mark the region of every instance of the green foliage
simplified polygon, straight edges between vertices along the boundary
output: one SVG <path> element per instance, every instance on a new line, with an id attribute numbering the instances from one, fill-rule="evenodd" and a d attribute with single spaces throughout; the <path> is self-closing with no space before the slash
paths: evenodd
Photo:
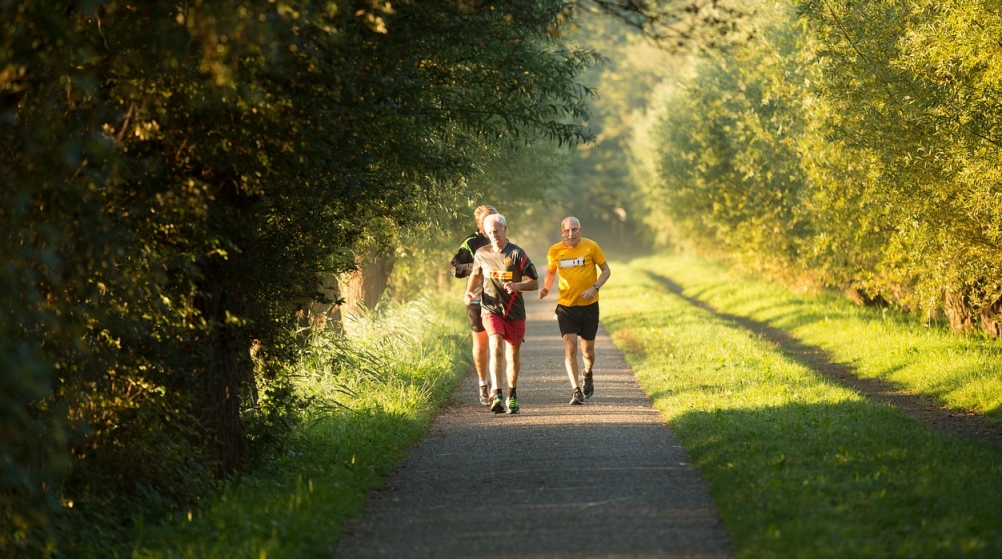
<path id="1" fill-rule="evenodd" d="M 833 121 L 832 136 L 845 145 L 850 154 L 860 153 L 870 161 L 872 186 L 866 199 L 880 213 L 889 237 L 883 249 L 877 291 L 904 305 L 932 312 L 945 306 L 955 328 L 968 329 L 981 318 L 987 330 L 997 336 L 999 328 L 992 317 L 1002 293 L 998 280 L 998 177 L 997 111 L 983 101 L 998 88 L 994 70 L 980 61 L 996 56 L 999 45 L 987 38 L 999 24 L 998 14 L 985 12 L 980 4 L 964 2 L 914 4 L 864 2 L 827 8 L 807 2 L 801 7 L 824 46 L 823 69 L 827 79 L 821 89 L 844 117 Z"/>
<path id="2" fill-rule="evenodd" d="M 596 133 L 596 142 L 577 147 L 559 208 L 565 213 L 581 218 L 586 236 L 598 240 L 608 253 L 639 254 L 649 249 L 660 228 L 647 222 L 648 205 L 654 203 L 640 184 L 646 180 L 637 174 L 637 169 L 646 165 L 654 154 L 646 154 L 641 160 L 633 161 L 624 155 L 633 151 L 634 139 L 643 121 L 660 108 L 657 102 L 664 88 L 688 71 L 688 53 L 717 48 L 743 39 L 742 21 L 749 15 L 737 2 L 688 3 L 684 2 L 582 2 L 583 11 L 593 12 L 580 17 L 570 39 L 602 54 L 602 63 L 584 71 L 581 79 L 595 90 L 592 115 L 586 124 Z M 639 8 L 639 13 L 617 18 L 601 17 L 595 14 L 622 13 Z"/>
<path id="3" fill-rule="evenodd" d="M 647 220 L 661 242 L 692 247 L 786 279 L 804 279 L 843 289 L 860 302 L 890 303 L 931 320 L 945 316 L 957 331 L 981 327 L 993 337 L 1001 334 L 998 317 L 1002 304 L 999 262 L 999 175 L 995 109 L 989 103 L 997 87 L 997 72 L 989 62 L 997 45 L 988 39 L 999 20 L 976 3 L 840 2 L 765 3 L 755 14 L 753 39 L 699 56 L 693 73 L 667 88 L 636 132 L 633 167 L 648 202 Z"/>
<path id="4" fill-rule="evenodd" d="M 582 222 L 586 236 L 599 242 L 607 252 L 619 253 L 644 246 L 645 238 L 638 199 L 622 153 L 631 129 L 631 122 L 647 107 L 649 91 L 665 79 L 664 70 L 671 67 L 672 58 L 641 35 L 634 33 L 625 22 L 592 16 L 582 18 L 580 26 L 570 38 L 602 53 L 602 63 L 583 73 L 582 80 L 592 85 L 596 94 L 592 118 L 586 124 L 596 132 L 597 141 L 576 148 L 562 198 L 558 203 L 563 214 L 577 216 Z M 558 222 L 549 227 L 553 235 L 560 231 Z"/>
<path id="5" fill-rule="evenodd" d="M 353 248 L 398 228 L 423 227 L 469 195 L 468 180 L 491 162 L 538 138 L 561 145 L 589 137 L 575 122 L 584 118 L 588 91 L 573 80 L 594 55 L 567 47 L 556 37 L 568 14 L 562 2 L 417 3 L 295 2 L 256 4 L 242 2 L 52 2 L 38 0 L 0 3 L 0 261 L 5 314 L 0 327 L 0 438 L 0 547 L 43 555 L 73 549 L 83 535 L 78 519 L 150 506 L 177 506 L 195 501 L 220 478 L 242 469 L 254 448 L 276 450 L 302 397 L 291 390 L 289 365 L 302 349 L 296 334 L 295 305 L 322 296 L 319 278 L 355 267 Z"/>
<path id="6" fill-rule="evenodd" d="M 798 241 L 810 233 L 810 224 L 798 210 L 806 194 L 795 141 L 807 126 L 797 104 L 800 91 L 791 81 L 797 69 L 785 67 L 786 60 L 802 48 L 794 34 L 781 35 L 785 29 L 778 26 L 765 29 L 757 37 L 726 52 L 706 52 L 695 66 L 694 77 L 673 89 L 650 136 L 659 146 L 656 164 L 661 180 L 644 184 L 649 225 L 656 229 L 669 228 L 704 250 L 712 250 L 745 263 L 757 264 L 756 260 L 772 260 L 787 266 L 795 261 Z"/>
<path id="7" fill-rule="evenodd" d="M 715 48 L 728 43 L 739 30 L 739 22 L 749 14 L 739 2 L 700 2 L 684 0 L 579 0 L 575 3 L 584 11 L 615 16 L 610 20 L 638 31 L 653 44 L 666 51 L 674 51 L 696 48 Z"/>
<path id="8" fill-rule="evenodd" d="M 983 384 L 978 363 L 998 363 L 998 348 L 993 341 L 969 341 L 932 328 L 920 335 L 921 327 L 878 309 L 856 307 L 828 296 L 797 295 L 771 284 L 736 276 L 724 268 L 693 259 L 655 257 L 613 265 L 618 272 L 603 290 L 603 323 L 706 480 L 739 557 L 995 557 L 1000 553 L 999 512 L 1002 449 L 975 440 L 939 432 L 887 405 L 873 402 L 792 359 L 780 349 L 724 316 L 713 314 L 670 292 L 656 278 L 665 276 L 682 285 L 684 296 L 712 304 L 719 312 L 764 321 L 858 367 L 861 375 L 888 378 L 920 393 L 942 397 L 943 388 L 966 386 L 989 401 L 993 419 L 998 421 L 1002 388 L 996 380 Z M 972 410 L 974 399 L 957 407 Z M 954 363 L 967 356 L 964 366 Z"/>

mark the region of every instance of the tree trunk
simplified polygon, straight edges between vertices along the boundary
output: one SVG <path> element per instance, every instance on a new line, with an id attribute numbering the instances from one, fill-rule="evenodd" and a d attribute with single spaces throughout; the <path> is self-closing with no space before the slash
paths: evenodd
<path id="1" fill-rule="evenodd" d="M 298 304 L 297 315 L 300 332 L 304 333 L 311 329 L 322 330 L 328 328 L 341 330 L 341 293 L 336 274 L 324 273 L 319 280 L 320 284 L 320 290 L 330 302 L 322 302 L 311 299 Z M 306 340 L 301 334 L 300 339 Z"/>
<path id="2" fill-rule="evenodd" d="M 998 339 L 1002 333 L 1002 296 L 990 304 L 983 305 L 980 315 L 981 328 L 993 339 Z"/>
<path id="3" fill-rule="evenodd" d="M 253 365 L 250 354 L 250 341 L 240 327 L 226 323 L 226 310 L 239 315 L 231 294 L 240 293 L 238 289 L 227 288 L 226 265 L 218 262 L 206 266 L 204 279 L 201 283 L 196 307 L 213 326 L 208 338 L 200 341 L 199 348 L 205 352 L 205 368 L 200 371 L 200 384 L 199 399 L 195 412 L 211 438 L 209 446 L 216 462 L 217 477 L 225 477 L 243 467 L 248 459 L 249 445 L 246 432 L 241 420 L 241 390 L 253 384 Z"/>
<path id="4" fill-rule="evenodd" d="M 984 296 L 965 294 L 961 296 L 948 290 L 945 294 L 945 311 L 951 326 L 955 331 L 968 332 L 979 326 L 990 338 L 998 338 L 1002 333 L 1002 298 L 997 297 L 993 300 Z M 972 298 L 982 299 L 972 305 Z"/>
<path id="5" fill-rule="evenodd" d="M 374 309 L 386 289 L 395 262 L 392 255 L 379 252 L 371 251 L 365 254 L 356 256 L 356 270 L 341 275 L 339 285 L 344 301 L 342 311 L 345 318 L 356 315 L 361 307 L 368 309 Z"/>
<path id="6" fill-rule="evenodd" d="M 963 332 L 970 331 L 973 326 L 971 312 L 971 308 L 967 296 L 958 294 L 948 290 L 945 292 L 944 301 L 944 310 L 952 329 L 959 332 Z"/>

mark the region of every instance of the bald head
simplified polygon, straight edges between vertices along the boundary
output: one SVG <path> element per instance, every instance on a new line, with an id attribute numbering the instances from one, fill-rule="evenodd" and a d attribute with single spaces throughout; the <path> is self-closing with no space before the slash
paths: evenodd
<path id="1" fill-rule="evenodd" d="M 561 234 L 564 246 L 572 247 L 576 246 L 580 241 L 581 227 L 580 221 L 575 217 L 566 217 L 561 223 Z"/>

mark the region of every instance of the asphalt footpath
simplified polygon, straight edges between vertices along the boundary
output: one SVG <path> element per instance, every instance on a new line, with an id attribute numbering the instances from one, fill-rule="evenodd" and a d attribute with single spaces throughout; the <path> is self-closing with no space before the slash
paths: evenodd
<path id="1" fill-rule="evenodd" d="M 533 293 L 527 294 L 528 319 L 518 389 L 520 414 L 493 414 L 478 402 L 476 374 L 471 372 L 458 386 L 451 402 L 440 411 L 422 442 L 413 447 L 401 468 L 387 480 L 386 486 L 371 495 L 362 517 L 351 522 L 338 543 L 335 557 L 344 558 L 701 558 L 734 558 L 733 547 L 709 495 L 707 484 L 692 467 L 688 456 L 640 388 L 624 358 L 601 327 L 596 342 L 595 392 L 583 405 L 569 405 L 572 391 L 563 364 L 563 346 L 554 314 L 555 294 L 542 301 Z"/>

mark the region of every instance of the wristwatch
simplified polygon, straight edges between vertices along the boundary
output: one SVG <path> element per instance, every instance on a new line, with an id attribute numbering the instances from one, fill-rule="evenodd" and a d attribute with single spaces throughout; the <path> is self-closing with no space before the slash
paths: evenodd
<path id="1" fill-rule="evenodd" d="M 599 291 L 599 287 L 596 283 L 594 286 L 593 284 L 593 287 L 597 293 Z"/>

